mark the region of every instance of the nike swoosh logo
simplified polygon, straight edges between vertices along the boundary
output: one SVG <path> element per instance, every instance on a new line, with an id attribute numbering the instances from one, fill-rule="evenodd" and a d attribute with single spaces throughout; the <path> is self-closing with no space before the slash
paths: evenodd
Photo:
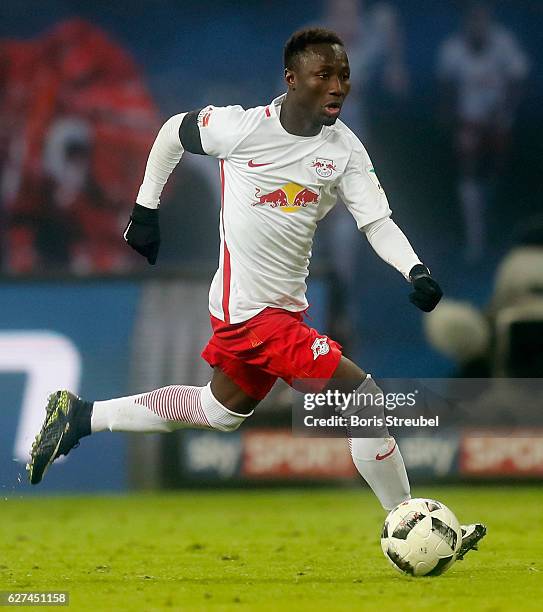
<path id="1" fill-rule="evenodd" d="M 393 453 L 396 447 L 396 443 L 395 441 L 394 445 L 391 450 L 384 454 L 385 455 L 381 455 L 378 453 L 375 458 L 377 461 L 385 459 L 388 457 Z"/>
<path id="2" fill-rule="evenodd" d="M 248 166 L 252 168 L 264 166 L 271 165 L 272 162 L 266 163 L 256 163 L 252 161 L 254 160 L 250 160 L 248 163 Z"/>

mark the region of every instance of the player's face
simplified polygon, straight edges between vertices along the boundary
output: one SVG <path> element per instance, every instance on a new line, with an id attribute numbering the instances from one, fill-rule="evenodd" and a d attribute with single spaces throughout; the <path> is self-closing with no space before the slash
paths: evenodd
<path id="1" fill-rule="evenodd" d="M 298 106 L 303 108 L 307 118 L 314 125 L 333 125 L 339 116 L 344 101 L 350 90 L 350 71 L 348 59 L 345 50 L 340 44 L 324 44 L 311 45 L 299 56 L 296 68 L 292 70 L 286 70 L 285 76 L 289 89 L 289 95 Z"/>

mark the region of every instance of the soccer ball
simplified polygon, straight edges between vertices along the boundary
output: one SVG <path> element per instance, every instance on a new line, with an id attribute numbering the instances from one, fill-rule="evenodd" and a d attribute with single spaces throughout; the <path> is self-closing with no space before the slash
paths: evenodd
<path id="1" fill-rule="evenodd" d="M 435 576 L 443 573 L 451 567 L 455 561 L 462 539 L 461 527 L 454 513 L 442 503 L 431 499 L 416 498 L 401 503 L 390 512 L 385 520 L 381 537 L 381 546 L 384 554 L 397 571 L 414 576 Z"/>

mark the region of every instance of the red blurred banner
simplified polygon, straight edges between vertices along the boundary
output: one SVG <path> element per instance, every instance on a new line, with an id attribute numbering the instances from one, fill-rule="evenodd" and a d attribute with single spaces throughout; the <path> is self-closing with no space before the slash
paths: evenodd
<path id="1" fill-rule="evenodd" d="M 275 430 L 249 429 L 244 432 L 243 439 L 243 456 L 241 470 L 242 476 L 253 478 L 352 478 L 356 473 L 349 451 L 346 440 L 335 438 L 301 438 L 293 437 L 290 430 Z"/>
<path id="2" fill-rule="evenodd" d="M 472 432 L 466 433 L 461 437 L 460 452 L 460 473 L 464 475 L 499 476 L 543 476 L 543 430 L 531 430 L 524 432 L 517 432 L 507 437 L 495 435 L 488 435 L 489 432 Z"/>
<path id="3" fill-rule="evenodd" d="M 27 40 L 0 39 L 0 199 L 4 205 L 6 241 L 4 268 L 13 273 L 71 269 L 76 272 L 125 270 L 132 260 L 121 236 L 142 177 L 148 153 L 159 125 L 157 108 L 145 84 L 142 72 L 123 44 L 95 25 L 75 17 L 59 23 L 35 38 Z"/>

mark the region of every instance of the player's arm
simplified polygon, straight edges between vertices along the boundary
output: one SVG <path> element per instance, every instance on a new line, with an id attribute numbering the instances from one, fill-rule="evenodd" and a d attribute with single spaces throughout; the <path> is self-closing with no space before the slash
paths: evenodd
<path id="1" fill-rule="evenodd" d="M 171 173 L 179 162 L 185 149 L 180 138 L 180 130 L 185 119 L 190 113 L 174 115 L 160 129 L 151 149 L 148 159 L 142 184 L 139 190 L 129 222 L 124 233 L 124 237 L 129 246 L 145 257 L 151 265 L 155 265 L 160 244 L 159 212 L 160 196 Z"/>
<path id="2" fill-rule="evenodd" d="M 227 158 L 238 139 L 241 131 L 244 111 L 240 106 L 218 107 L 208 106 L 202 109 L 176 115 L 170 118 L 161 128 L 150 151 L 143 180 L 124 237 L 128 244 L 147 259 L 150 264 L 155 264 L 160 244 L 159 212 L 160 196 L 170 175 L 181 159 L 184 152 Z"/>
<path id="3" fill-rule="evenodd" d="M 409 297 L 410 301 L 423 311 L 429 312 L 435 308 L 442 296 L 442 291 L 437 282 L 432 278 L 429 270 L 420 260 L 414 251 L 406 236 L 389 216 L 375 221 L 361 228 L 375 252 L 385 261 L 402 273 L 406 279 L 411 282 L 414 290 Z"/>
<path id="4" fill-rule="evenodd" d="M 353 148 L 350 159 L 338 185 L 338 192 L 341 198 L 355 219 L 358 227 L 366 236 L 372 247 L 381 258 L 399 271 L 412 283 L 414 290 L 410 295 L 411 302 L 426 312 L 433 310 L 443 295 L 438 284 L 431 277 L 429 270 L 422 264 L 405 235 L 390 217 L 391 212 L 385 192 L 380 183 L 368 153 L 356 137 L 352 134 L 350 141 Z"/>
<path id="5" fill-rule="evenodd" d="M 505 109 L 506 113 L 515 113 L 526 92 L 526 81 L 530 68 L 530 63 L 527 56 L 520 46 L 518 42 L 510 32 L 503 31 L 500 36 L 501 46 L 502 68 L 505 72 L 507 77 L 506 82 L 506 88 Z"/>

